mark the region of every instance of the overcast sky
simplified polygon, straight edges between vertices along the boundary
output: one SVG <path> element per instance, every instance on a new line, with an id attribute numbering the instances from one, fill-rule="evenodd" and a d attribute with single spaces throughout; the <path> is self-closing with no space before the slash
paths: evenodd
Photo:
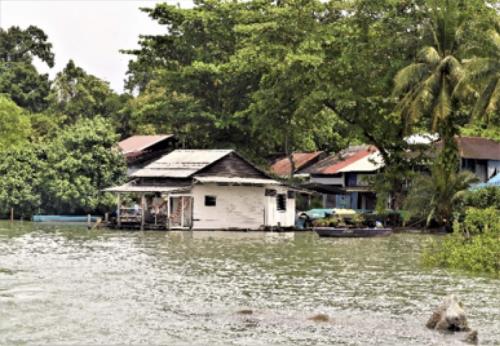
<path id="1" fill-rule="evenodd" d="M 165 28 L 157 25 L 145 14 L 138 7 L 152 7 L 157 3 L 166 1 L 154 0 L 0 0 L 0 27 L 5 28 L 15 25 L 25 28 L 30 25 L 35 25 L 41 28 L 48 36 L 52 44 L 56 62 L 54 68 L 50 69 L 45 65 L 37 63 L 37 68 L 43 72 L 48 72 L 52 77 L 65 66 L 69 59 L 73 59 L 77 65 L 82 67 L 88 72 L 110 82 L 111 87 L 118 92 L 122 92 L 129 56 L 119 53 L 119 49 L 136 48 L 139 34 L 152 34 L 165 32 Z M 182 7 L 192 6 L 192 0 L 169 0 L 165 2 L 173 4 L 179 3 Z"/>

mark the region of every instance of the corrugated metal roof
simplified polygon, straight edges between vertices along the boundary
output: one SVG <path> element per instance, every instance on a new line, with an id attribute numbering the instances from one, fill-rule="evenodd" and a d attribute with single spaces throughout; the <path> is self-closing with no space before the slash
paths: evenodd
<path id="1" fill-rule="evenodd" d="M 185 191 L 190 189 L 190 186 L 184 187 L 174 186 L 176 187 L 166 186 L 157 186 L 151 185 L 147 186 L 147 185 L 141 186 L 143 185 L 136 185 L 131 183 L 127 183 L 120 186 L 113 187 L 105 189 L 102 191 L 111 192 L 168 192 Z"/>
<path id="2" fill-rule="evenodd" d="M 335 174 L 345 172 L 353 172 L 357 171 L 364 172 L 368 172 L 375 171 L 384 165 L 379 153 L 375 147 L 366 145 L 354 146 L 346 149 L 337 154 L 332 155 L 322 160 L 310 167 L 304 170 L 304 173 L 319 174 Z"/>
<path id="3" fill-rule="evenodd" d="M 338 170 L 338 172 L 372 172 L 377 170 L 383 167 L 384 165 L 383 159 L 380 153 L 378 151 L 372 152 L 365 156 L 353 162 Z"/>
<path id="4" fill-rule="evenodd" d="M 292 158 L 295 164 L 295 172 L 307 165 L 310 161 L 314 160 L 320 156 L 324 151 L 317 151 L 315 152 L 295 152 L 292 154 Z M 271 171 L 276 174 L 282 176 L 290 175 L 291 167 L 290 161 L 288 157 L 283 158 L 278 160 L 271 166 Z"/>
<path id="5" fill-rule="evenodd" d="M 209 165 L 231 153 L 233 150 L 175 150 L 132 174 L 133 177 L 162 177 L 179 178 L 188 177 L 199 171 Z"/>
<path id="6" fill-rule="evenodd" d="M 231 184 L 254 185 L 282 185 L 279 181 L 271 179 L 246 178 L 238 177 L 221 177 L 215 176 L 199 177 L 195 176 L 194 179 L 201 183 L 224 183 Z"/>
<path id="7" fill-rule="evenodd" d="M 121 151 L 125 154 L 133 153 L 142 151 L 155 144 L 166 139 L 173 137 L 173 134 L 167 134 L 165 135 L 135 135 L 125 139 L 119 142 L 118 145 Z"/>

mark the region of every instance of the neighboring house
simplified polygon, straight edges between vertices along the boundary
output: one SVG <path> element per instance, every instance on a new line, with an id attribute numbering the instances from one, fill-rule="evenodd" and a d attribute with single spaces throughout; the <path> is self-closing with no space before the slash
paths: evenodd
<path id="1" fill-rule="evenodd" d="M 192 229 L 198 230 L 209 229 L 247 229 L 254 230 L 270 227 L 293 227 L 295 222 L 295 190 L 280 183 L 232 150 L 175 150 L 132 174 L 133 180 L 123 185 L 105 190 L 119 194 L 131 193 L 141 198 L 140 216 L 128 209 L 120 209 L 117 216 L 118 226 L 124 226 L 128 223 L 140 223 L 142 228 Z"/>
<path id="2" fill-rule="evenodd" d="M 460 170 L 468 170 L 474 173 L 479 178 L 480 182 L 485 182 L 500 172 L 500 142 L 494 140 L 478 137 L 456 137 L 456 141 L 460 158 Z M 442 145 L 442 142 L 440 141 L 435 144 L 439 149 Z"/>
<path id="3" fill-rule="evenodd" d="M 126 159 L 128 168 L 128 175 L 130 175 L 150 162 L 175 149 L 177 141 L 174 135 L 170 134 L 164 135 L 134 135 L 119 142 L 118 145 L 120 150 L 124 155 Z"/>
<path id="4" fill-rule="evenodd" d="M 295 167 L 293 174 L 295 175 L 296 173 L 309 167 L 325 157 L 326 153 L 322 151 L 317 151 L 315 152 L 296 152 L 292 153 L 292 159 L 294 163 Z M 284 177 L 289 177 L 292 170 L 292 166 L 289 157 L 284 156 L 278 159 L 272 164 L 271 168 L 271 172 L 279 176 Z"/>
<path id="5" fill-rule="evenodd" d="M 375 147 L 366 145 L 349 147 L 337 154 L 333 154 L 311 166 L 298 172 L 301 175 L 309 174 L 309 182 L 303 186 L 323 194 L 323 208 L 329 208 L 367 209 L 372 211 L 375 207 L 376 197 L 375 193 L 370 186 L 370 178 L 384 166 L 382 158 L 379 152 Z"/>

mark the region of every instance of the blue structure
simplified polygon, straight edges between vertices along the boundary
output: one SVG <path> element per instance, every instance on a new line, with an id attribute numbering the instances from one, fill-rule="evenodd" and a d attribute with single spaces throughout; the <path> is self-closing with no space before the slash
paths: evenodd
<path id="1" fill-rule="evenodd" d="M 491 178 L 486 182 L 473 185 L 470 189 L 473 190 L 489 187 L 500 187 L 500 173 L 497 173 L 496 175 Z"/>

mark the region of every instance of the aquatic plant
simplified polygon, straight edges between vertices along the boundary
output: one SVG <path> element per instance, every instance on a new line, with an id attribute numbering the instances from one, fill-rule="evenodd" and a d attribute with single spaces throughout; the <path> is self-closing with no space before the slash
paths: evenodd
<path id="1" fill-rule="evenodd" d="M 454 226 L 454 233 L 447 236 L 441 241 L 432 240 L 423 255 L 423 261 L 425 265 L 461 269 L 472 272 L 479 272 L 491 274 L 495 276 L 500 276 L 500 210 L 491 207 L 486 209 L 470 208 L 466 210 L 464 222 L 455 221 Z"/>

